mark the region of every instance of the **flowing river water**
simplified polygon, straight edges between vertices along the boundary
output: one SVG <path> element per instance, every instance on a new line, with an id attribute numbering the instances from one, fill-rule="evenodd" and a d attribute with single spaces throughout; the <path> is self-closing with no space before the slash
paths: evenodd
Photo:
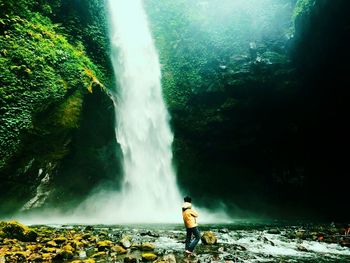
<path id="1" fill-rule="evenodd" d="M 122 236 L 128 236 L 132 239 L 132 243 L 144 243 L 149 242 L 157 245 L 154 253 L 159 256 L 170 255 L 174 255 L 177 262 L 209 262 L 244 263 L 263 262 L 294 263 L 343 263 L 350 262 L 350 254 L 349 243 L 345 246 L 338 243 L 331 243 L 322 241 L 294 235 L 299 231 L 308 231 L 315 228 L 325 231 L 331 226 L 327 225 L 289 225 L 285 223 L 272 222 L 266 222 L 237 220 L 235 224 L 200 225 L 200 229 L 202 234 L 206 231 L 212 231 L 217 237 L 217 244 L 211 245 L 205 245 L 201 241 L 195 249 L 196 255 L 190 257 L 184 254 L 184 247 L 185 233 L 183 225 L 175 224 L 165 224 L 101 225 L 93 225 L 93 231 L 98 237 L 99 233 L 109 233 L 103 238 L 118 242 Z M 53 225 L 56 227 L 72 229 L 84 231 L 85 226 L 74 226 L 70 225 L 62 226 Z M 123 262 L 124 255 L 120 257 L 105 259 L 97 262 Z M 141 255 L 130 250 L 127 255 L 131 255 L 137 258 Z M 349 241 L 350 237 L 343 237 Z"/>

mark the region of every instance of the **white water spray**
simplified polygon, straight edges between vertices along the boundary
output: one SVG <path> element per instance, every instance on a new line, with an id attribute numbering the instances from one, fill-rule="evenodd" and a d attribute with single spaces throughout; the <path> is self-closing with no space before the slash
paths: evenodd
<path id="1" fill-rule="evenodd" d="M 178 221 L 181 199 L 176 182 L 175 174 L 172 167 L 172 147 L 173 135 L 169 126 L 169 116 L 162 97 L 160 65 L 158 57 L 148 24 L 147 18 L 141 0 L 109 0 L 110 22 L 110 36 L 112 47 L 112 60 L 118 84 L 118 90 L 114 96 L 116 107 L 116 131 L 117 139 L 121 146 L 123 154 L 124 179 L 116 210 L 119 220 L 125 217 L 129 222 L 141 219 L 146 222 L 163 222 Z"/>

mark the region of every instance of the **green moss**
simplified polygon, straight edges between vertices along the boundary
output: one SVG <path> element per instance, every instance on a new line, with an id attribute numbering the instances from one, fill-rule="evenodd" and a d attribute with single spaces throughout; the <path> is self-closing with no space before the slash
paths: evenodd
<path id="1" fill-rule="evenodd" d="M 36 241 L 37 233 L 31 229 L 24 225 L 16 221 L 11 221 L 7 222 L 1 222 L 0 225 L 0 236 L 6 238 L 17 239 L 23 241 L 28 241 L 32 242 Z"/>
<path id="2" fill-rule="evenodd" d="M 299 15 L 307 10 L 309 10 L 311 6 L 313 6 L 315 2 L 315 0 L 298 0 L 295 6 L 295 8 L 293 14 L 293 18 L 297 17 Z"/>
<path id="3" fill-rule="evenodd" d="M 56 124 L 64 128 L 70 129 L 79 127 L 80 114 L 81 114 L 83 98 L 82 94 L 80 90 L 76 90 L 74 94 L 68 97 L 58 108 L 55 114 L 56 118 Z"/>
<path id="4" fill-rule="evenodd" d="M 292 17 L 293 24 L 295 27 L 295 20 L 300 16 L 308 12 L 310 12 L 310 8 L 315 5 L 315 0 L 298 0 L 295 6 Z"/>
<path id="5" fill-rule="evenodd" d="M 67 42 L 66 37 L 58 33 L 59 27 L 53 24 L 48 18 L 36 13 L 32 13 L 24 18 L 13 15 L 8 15 L 0 19 L 0 68 L 1 75 L 0 98 L 0 170 L 5 167 L 7 162 L 21 151 L 24 135 L 35 127 L 33 121 L 38 114 L 48 111 L 56 112 L 53 116 L 55 121 L 54 125 L 68 131 L 78 127 L 82 104 L 82 93 L 86 88 L 90 91 L 94 85 L 102 86 L 97 77 L 101 75 L 94 64 L 87 57 L 81 44 L 76 47 Z"/>

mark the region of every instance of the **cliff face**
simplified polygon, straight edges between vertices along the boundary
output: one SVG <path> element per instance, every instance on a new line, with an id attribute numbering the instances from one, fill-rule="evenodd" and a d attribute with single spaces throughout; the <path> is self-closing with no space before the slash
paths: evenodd
<path id="1" fill-rule="evenodd" d="M 53 8 L 57 12 L 64 7 L 64 1 L 52 1 L 48 4 L 22 0 L 23 1 L 9 1 L 1 4 L 0 31 L 0 69 L 1 73 L 0 100 L 0 182 L 0 208 L 4 213 L 17 210 L 22 207 L 26 209 L 41 206 L 50 198 L 53 189 L 57 190 L 60 180 L 85 182 L 84 186 L 79 184 L 78 190 L 87 194 L 104 176 L 98 177 L 91 182 L 91 173 L 80 174 L 86 172 L 77 159 L 73 157 L 76 145 L 79 144 L 89 150 L 89 161 L 101 166 L 98 172 L 104 175 L 109 166 L 108 161 L 112 158 L 116 165 L 115 155 L 116 143 L 113 126 L 114 121 L 113 102 L 104 85 L 111 82 L 107 76 L 108 65 L 101 71 L 97 65 L 102 60 L 94 62 L 87 56 L 78 34 L 68 37 L 63 27 L 53 23 L 49 16 L 53 16 Z M 78 161 L 71 166 L 78 167 L 81 173 L 70 174 L 67 167 L 68 159 Z M 91 129 L 87 123 L 95 127 Z"/>
<path id="2" fill-rule="evenodd" d="M 301 82 L 301 87 L 299 93 L 302 112 L 300 119 L 301 127 L 303 127 L 302 148 L 305 155 L 308 178 L 306 187 L 309 192 L 308 198 L 315 208 L 323 213 L 343 216 L 344 218 L 349 217 L 349 213 L 342 208 L 346 205 L 347 194 L 340 185 L 349 185 L 349 176 L 345 176 L 349 170 L 346 157 L 343 153 L 347 151 L 349 129 L 345 125 L 347 117 L 347 106 L 346 96 L 350 81 L 348 77 L 350 53 L 349 45 L 350 33 L 350 18 L 347 11 L 350 7 L 350 2 L 345 0 L 333 1 L 321 0 L 317 1 L 308 1 L 312 4 L 305 10 L 296 16 L 295 25 L 295 43 L 292 56 Z"/>
<path id="3" fill-rule="evenodd" d="M 322 194 L 328 184 L 335 190 L 342 179 L 340 170 L 345 168 L 344 158 L 336 148 L 346 140 L 344 124 L 345 105 L 344 100 L 345 86 L 340 83 L 350 83 L 347 78 L 349 51 L 347 47 L 349 36 L 349 20 L 345 10 L 349 10 L 347 1 L 282 1 L 275 5 L 267 4 L 256 14 L 250 9 L 234 16 L 226 17 L 219 6 L 225 6 L 226 10 L 232 7 L 230 1 L 222 1 L 216 5 L 214 0 L 196 6 L 185 1 L 169 3 L 148 2 L 153 29 L 163 65 L 163 85 L 172 118 L 172 124 L 175 135 L 174 154 L 180 186 L 205 203 L 215 200 L 224 200 L 239 207 L 260 213 L 274 212 L 278 215 L 326 215 L 323 211 L 332 211 L 334 216 L 344 216 L 340 208 L 344 203 L 344 191 L 334 194 Z M 253 25 L 246 21 L 254 21 Z"/>

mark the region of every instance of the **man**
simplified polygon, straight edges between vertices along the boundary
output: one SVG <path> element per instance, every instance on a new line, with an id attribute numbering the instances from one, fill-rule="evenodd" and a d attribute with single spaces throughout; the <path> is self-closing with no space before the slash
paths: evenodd
<path id="1" fill-rule="evenodd" d="M 197 221 L 198 213 L 194 210 L 192 209 L 191 198 L 192 197 L 187 196 L 185 197 L 184 198 L 184 203 L 182 207 L 182 214 L 184 222 L 186 229 L 186 237 L 185 248 L 185 252 L 189 254 L 192 254 L 195 247 L 198 243 L 200 239 L 200 233 L 197 227 L 198 226 Z M 192 235 L 194 236 L 194 240 L 191 241 Z"/>

